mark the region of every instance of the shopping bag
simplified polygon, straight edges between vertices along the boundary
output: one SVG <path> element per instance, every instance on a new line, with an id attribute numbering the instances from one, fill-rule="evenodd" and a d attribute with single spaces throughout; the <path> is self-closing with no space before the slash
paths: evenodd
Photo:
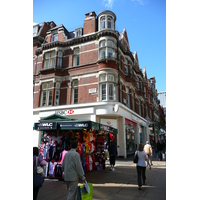
<path id="1" fill-rule="evenodd" d="M 84 185 L 82 185 L 80 186 L 81 200 L 92 200 L 93 196 L 93 187 L 91 183 L 87 183 L 87 184 L 89 188 L 90 193 L 88 193 L 86 189 L 87 185 L 85 188 L 85 182 Z M 78 198 L 78 195 L 77 196 Z"/>

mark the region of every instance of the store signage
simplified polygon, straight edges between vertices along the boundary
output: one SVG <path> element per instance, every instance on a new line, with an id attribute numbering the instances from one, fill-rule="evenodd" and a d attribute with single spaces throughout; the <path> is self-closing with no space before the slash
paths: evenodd
<path id="1" fill-rule="evenodd" d="M 68 110 L 67 113 L 69 114 L 73 114 L 74 112 L 74 110 Z"/>
<path id="2" fill-rule="evenodd" d="M 56 127 L 56 123 L 52 122 L 46 122 L 42 123 L 35 123 L 35 130 L 49 130 L 57 128 Z"/>
<path id="3" fill-rule="evenodd" d="M 70 122 L 62 122 L 64 123 L 59 123 L 61 129 L 80 129 L 85 128 L 89 129 L 90 128 L 90 124 L 86 122 L 84 123 Z"/>
<path id="4" fill-rule="evenodd" d="M 113 134 L 114 128 L 112 128 L 112 127 L 101 124 L 100 125 L 100 129 L 108 132 L 112 132 Z"/>
<path id="5" fill-rule="evenodd" d="M 93 88 L 89 89 L 89 91 L 90 95 L 92 93 L 96 93 L 97 91 L 97 89 L 96 88 Z"/>

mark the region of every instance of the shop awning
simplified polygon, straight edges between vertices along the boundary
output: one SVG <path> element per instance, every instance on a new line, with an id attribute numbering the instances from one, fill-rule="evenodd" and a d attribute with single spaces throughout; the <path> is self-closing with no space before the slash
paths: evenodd
<path id="1" fill-rule="evenodd" d="M 91 129 L 99 131 L 100 130 L 116 134 L 118 133 L 117 129 L 114 128 L 106 125 L 100 124 L 96 122 L 90 121 L 77 121 L 57 114 L 53 114 L 53 115 L 48 116 L 39 120 L 39 123 L 34 123 L 34 130 L 39 130 L 37 131 L 44 130 L 76 130 Z"/>
<path id="2" fill-rule="evenodd" d="M 37 131 L 44 130 L 56 130 L 57 128 L 57 123 L 55 122 L 43 122 L 39 123 L 34 123 L 34 130 L 39 130 Z"/>

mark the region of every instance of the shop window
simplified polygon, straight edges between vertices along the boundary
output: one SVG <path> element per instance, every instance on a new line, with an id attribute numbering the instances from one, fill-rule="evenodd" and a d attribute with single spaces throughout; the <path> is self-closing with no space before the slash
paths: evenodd
<path id="1" fill-rule="evenodd" d="M 102 75 L 101 74 L 99 79 L 100 91 L 100 99 L 101 101 L 116 100 L 116 96 L 115 92 L 116 90 L 115 83 L 116 79 L 115 81 L 115 76 L 111 74 L 103 74 Z"/>
<path id="2" fill-rule="evenodd" d="M 72 103 L 74 104 L 78 104 L 78 80 L 74 80 L 72 83 Z"/>
<path id="3" fill-rule="evenodd" d="M 74 52 L 73 65 L 74 66 L 78 66 L 79 64 L 79 49 L 75 49 Z"/>
<path id="4" fill-rule="evenodd" d="M 44 69 L 51 68 L 55 67 L 55 54 L 56 56 L 55 51 L 51 51 L 53 52 L 49 52 L 45 53 L 44 58 Z"/>
<path id="5" fill-rule="evenodd" d="M 57 66 L 58 68 L 62 68 L 62 62 L 63 52 L 62 51 L 58 51 L 58 57 Z"/>
<path id="6" fill-rule="evenodd" d="M 41 97 L 40 106 L 42 107 L 46 106 L 50 106 L 52 105 L 52 101 L 53 87 L 53 82 L 49 82 L 47 83 L 43 83 L 42 86 Z"/>
<path id="7" fill-rule="evenodd" d="M 114 42 L 115 41 L 105 39 L 105 40 L 100 41 L 99 46 L 99 59 L 114 58 L 116 58 L 115 52 L 116 46 Z"/>

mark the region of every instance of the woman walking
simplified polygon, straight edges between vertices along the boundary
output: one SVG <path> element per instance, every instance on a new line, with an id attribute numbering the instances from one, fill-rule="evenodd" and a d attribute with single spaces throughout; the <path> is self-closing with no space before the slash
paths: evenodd
<path id="1" fill-rule="evenodd" d="M 151 168 L 151 164 L 150 166 L 149 162 L 146 152 L 144 150 L 144 146 L 141 142 L 139 145 L 138 151 L 137 151 L 134 153 L 138 155 L 137 171 L 138 183 L 138 189 L 141 190 L 142 185 L 147 185 L 146 184 L 145 182 L 146 178 L 146 165 L 145 160 L 148 164 L 150 170 Z M 142 183 L 143 180 L 143 184 Z"/>

